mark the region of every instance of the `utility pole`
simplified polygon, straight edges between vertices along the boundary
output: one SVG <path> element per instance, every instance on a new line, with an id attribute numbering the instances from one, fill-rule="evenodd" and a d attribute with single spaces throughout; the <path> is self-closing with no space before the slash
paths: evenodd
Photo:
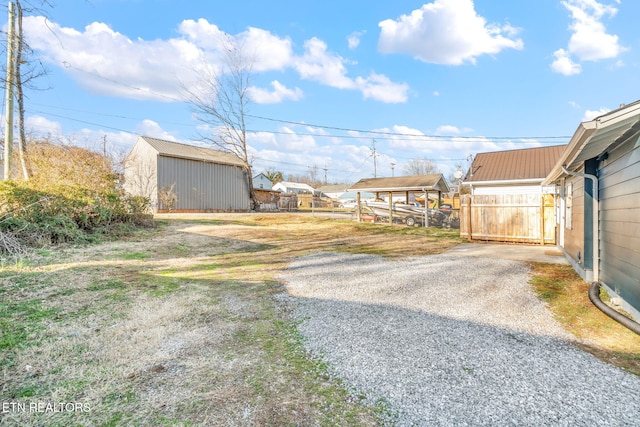
<path id="1" fill-rule="evenodd" d="M 7 55 L 6 99 L 5 129 L 4 156 L 4 180 L 10 179 L 12 170 L 13 144 L 13 91 L 15 75 L 15 59 L 14 55 L 15 37 L 15 14 L 13 2 L 8 2 L 8 30 Z"/>
<path id="2" fill-rule="evenodd" d="M 377 156 L 375 143 L 376 143 L 375 139 L 372 139 L 372 147 L 371 149 L 374 162 L 374 178 L 378 177 L 377 176 L 377 163 L 376 158 Z"/>
<path id="3" fill-rule="evenodd" d="M 323 167 L 324 173 L 324 185 L 327 185 L 327 173 L 328 169 L 326 165 L 326 163 L 324 169 Z"/>

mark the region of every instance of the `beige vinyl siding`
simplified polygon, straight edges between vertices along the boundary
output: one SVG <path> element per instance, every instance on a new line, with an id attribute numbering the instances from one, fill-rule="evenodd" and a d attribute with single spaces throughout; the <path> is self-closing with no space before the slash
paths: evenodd
<path id="1" fill-rule="evenodd" d="M 565 189 L 571 187 L 572 191 L 571 195 L 565 193 L 565 206 L 570 204 L 570 208 L 566 212 L 565 224 L 560 225 L 565 227 L 564 232 L 564 250 L 573 260 L 583 267 L 584 257 L 584 178 L 578 177 L 570 177 L 566 179 Z M 568 204 L 569 196 L 571 196 L 571 202 Z M 567 228 L 566 224 L 570 224 L 570 228 Z"/>

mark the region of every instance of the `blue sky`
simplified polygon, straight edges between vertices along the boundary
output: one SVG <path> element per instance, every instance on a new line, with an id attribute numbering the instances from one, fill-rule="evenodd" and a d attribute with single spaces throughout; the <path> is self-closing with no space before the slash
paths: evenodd
<path id="1" fill-rule="evenodd" d="M 372 145 L 376 142 L 376 176 L 404 175 L 404 166 L 413 159 L 429 159 L 449 178 L 458 165 L 466 168 L 471 155 L 482 152 L 567 143 L 579 123 L 640 98 L 640 35 L 637 31 L 640 2 L 629 0 L 530 0 L 336 1 L 250 0 L 246 1 L 172 0 L 65 0 L 24 19 L 28 42 L 51 72 L 38 83 L 49 90 L 28 92 L 26 127 L 35 134 L 48 134 L 76 144 L 100 147 L 105 137 L 111 148 L 127 151 L 139 135 L 196 144 L 202 124 L 184 102 L 180 81 L 189 86 L 197 79 L 194 71 L 204 57 L 214 68 L 219 60 L 219 37 L 224 34 L 255 52 L 249 142 L 255 173 L 270 169 L 303 176 L 313 167 L 327 172 L 328 182 L 352 182 L 375 175 Z M 2 8 L 6 30 L 6 0 Z"/>

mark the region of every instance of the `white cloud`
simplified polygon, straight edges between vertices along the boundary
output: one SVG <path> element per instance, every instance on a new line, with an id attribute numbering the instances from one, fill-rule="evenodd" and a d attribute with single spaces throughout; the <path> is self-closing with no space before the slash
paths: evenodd
<path id="1" fill-rule="evenodd" d="M 496 54 L 504 49 L 511 48 L 519 50 L 523 48 L 522 40 L 514 37 L 518 30 L 509 24 L 501 26 L 487 23 L 485 19 L 477 14 L 472 0 L 436 0 L 432 3 L 424 4 L 421 8 L 413 11 L 408 15 L 403 15 L 397 20 L 388 19 L 379 23 L 381 30 L 378 47 L 382 53 L 399 53 L 408 54 L 424 62 L 451 65 L 460 65 L 466 62 L 475 63 L 477 57 L 486 54 Z"/>
<path id="2" fill-rule="evenodd" d="M 460 129 L 455 126 L 449 125 L 443 125 L 437 128 L 435 133 L 439 135 L 447 135 L 456 134 L 456 135 L 461 133 Z"/>
<path id="3" fill-rule="evenodd" d="M 48 62 L 65 66 L 65 71 L 77 80 L 81 86 L 95 93 L 104 95 L 164 101 L 175 100 L 178 95 L 177 79 L 188 80 L 187 75 L 193 72 L 188 66 L 199 54 L 198 48 L 191 43 L 175 39 L 167 42 L 159 40 L 150 41 L 138 40 L 134 41 L 100 23 L 93 23 L 85 27 L 83 32 L 68 28 L 64 28 L 41 17 L 24 17 L 24 23 L 31 47 L 42 52 Z M 172 58 L 171 62 L 165 59 Z"/>
<path id="4" fill-rule="evenodd" d="M 554 52 L 555 61 L 552 63 L 551 68 L 556 72 L 568 76 L 574 75 L 580 73 L 582 69 L 581 65 L 576 63 L 572 61 L 568 52 L 563 49 L 559 49 Z"/>
<path id="5" fill-rule="evenodd" d="M 27 131 L 32 132 L 38 135 L 49 135 L 53 137 L 61 137 L 63 134 L 62 130 L 62 126 L 58 122 L 52 121 L 48 119 L 41 116 L 36 115 L 34 116 L 28 116 L 25 121 L 25 127 Z"/>
<path id="6" fill-rule="evenodd" d="M 355 49 L 359 46 L 361 38 L 366 32 L 367 31 L 358 31 L 351 33 L 347 38 L 347 40 L 349 49 Z"/>
<path id="7" fill-rule="evenodd" d="M 590 121 L 609 112 L 610 110 L 605 108 L 601 108 L 598 110 L 586 110 L 583 116 L 582 121 Z"/>
<path id="8" fill-rule="evenodd" d="M 172 134 L 166 131 L 156 122 L 152 120 L 144 119 L 136 128 L 136 132 L 141 135 L 152 137 L 169 141 L 177 141 L 176 137 Z"/>
<path id="9" fill-rule="evenodd" d="M 409 88 L 406 83 L 394 83 L 386 75 L 372 73 L 367 77 L 357 77 L 353 80 L 347 76 L 347 70 L 345 66 L 346 59 L 328 51 L 326 43 L 316 38 L 305 41 L 305 54 L 295 59 L 295 68 L 303 79 L 313 80 L 334 88 L 361 91 L 365 99 L 372 99 L 388 103 L 401 103 L 407 101 L 407 93 Z"/>
<path id="10" fill-rule="evenodd" d="M 606 5 L 595 0 L 563 0 L 562 4 L 571 14 L 572 21 L 569 27 L 572 33 L 566 50 L 560 49 L 554 53 L 555 60 L 552 64 L 552 69 L 557 72 L 566 75 L 578 74 L 581 70 L 579 65 L 570 58 L 575 57 L 579 61 L 594 61 L 615 58 L 627 49 L 620 45 L 618 35 L 608 34 L 606 28 L 602 21 L 607 16 L 616 16 L 618 9 L 610 5 Z"/>
<path id="11" fill-rule="evenodd" d="M 295 68 L 303 79 L 313 80 L 332 87 L 343 89 L 353 89 L 355 86 L 354 82 L 346 76 L 347 72 L 344 59 L 339 56 L 328 51 L 326 43 L 319 39 L 314 37 L 304 42 L 305 53 L 295 61 Z"/>
<path id="12" fill-rule="evenodd" d="M 296 70 L 300 78 L 338 89 L 360 91 L 366 99 L 395 103 L 407 101 L 407 83 L 393 83 L 387 76 L 373 72 L 367 77 L 349 78 L 347 65 L 351 62 L 330 50 L 325 42 L 315 37 L 305 41 L 302 55 L 293 53 L 292 41 L 286 37 L 280 37 L 262 29 L 251 27 L 237 35 L 231 35 L 204 19 L 182 21 L 177 28 L 181 37 L 165 40 L 133 40 L 98 21 L 87 25 L 82 31 L 63 27 L 42 17 L 25 17 L 25 26 L 31 47 L 43 52 L 48 62 L 61 66 L 84 88 L 96 94 L 166 102 L 179 100 L 183 94 L 181 85 L 191 86 L 206 69 L 224 73 L 227 48 L 238 47 L 247 61 L 251 64 L 254 73 Z M 302 99 L 301 89 L 289 89 L 278 81 L 271 90 L 251 88 L 256 103 L 270 103 Z M 364 32 L 351 35 L 357 37 Z"/>
<path id="13" fill-rule="evenodd" d="M 223 51 L 224 47 L 224 41 L 227 35 L 214 24 L 209 23 L 206 19 L 201 18 L 196 21 L 192 20 L 185 20 L 180 23 L 178 28 L 178 32 L 186 36 L 193 44 L 205 49 L 212 51 Z"/>
<path id="14" fill-rule="evenodd" d="M 260 72 L 274 70 L 282 70 L 291 65 L 292 57 L 292 44 L 290 38 L 281 38 L 272 34 L 268 31 L 261 29 L 250 27 L 247 31 L 240 33 L 236 38 L 241 49 L 247 52 L 248 58 L 254 64 L 253 71 Z"/>
<path id="15" fill-rule="evenodd" d="M 313 136 L 307 135 L 299 135 L 293 130 L 288 127 L 284 126 L 279 128 L 280 134 L 277 135 L 278 145 L 282 150 L 289 152 L 306 152 L 314 150 L 317 146 L 316 142 Z"/>
<path id="16" fill-rule="evenodd" d="M 259 104 L 268 104 L 279 103 L 285 100 L 291 100 L 296 101 L 303 98 L 303 93 L 300 88 L 290 89 L 285 86 L 275 79 L 271 84 L 273 90 L 268 90 L 263 88 L 249 87 L 248 90 L 249 95 L 253 101 Z"/>
<path id="17" fill-rule="evenodd" d="M 356 78 L 356 84 L 365 99 L 370 99 L 369 98 L 387 103 L 403 103 L 407 101 L 407 94 L 409 87 L 406 83 L 394 83 L 387 77 L 383 75 L 372 73 L 369 77 L 365 78 L 360 77 Z"/>

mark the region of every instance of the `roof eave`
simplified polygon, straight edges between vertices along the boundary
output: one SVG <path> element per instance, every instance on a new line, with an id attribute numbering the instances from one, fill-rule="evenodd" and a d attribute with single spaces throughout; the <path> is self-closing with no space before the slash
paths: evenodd
<path id="1" fill-rule="evenodd" d="M 228 162 L 221 160 L 216 160 L 199 158 L 194 156 L 184 156 L 173 154 L 158 152 L 158 156 L 174 158 L 181 159 L 196 161 L 200 162 L 232 166 L 243 167 L 244 165 L 240 162 L 236 163 Z"/>
<path id="2" fill-rule="evenodd" d="M 461 185 L 471 185 L 475 186 L 480 185 L 480 186 L 485 185 L 507 185 L 530 184 L 541 184 L 545 178 L 532 178 L 530 179 L 525 179 L 505 180 L 483 181 L 463 181 Z"/>
<path id="3" fill-rule="evenodd" d="M 567 146 L 547 177 L 542 181 L 542 185 L 548 185 L 558 179 L 563 173 L 562 166 L 568 163 L 568 159 L 572 159 L 569 162 L 573 161 L 588 142 L 594 135 L 598 128 L 598 119 L 587 122 L 581 122 Z"/>
<path id="4" fill-rule="evenodd" d="M 600 134 L 605 132 L 609 128 L 616 129 L 615 125 L 629 120 L 628 125 L 628 129 L 621 127 L 621 132 L 619 136 L 623 135 L 627 130 L 633 128 L 634 124 L 630 119 L 640 116 L 640 100 L 599 117 L 591 121 L 581 123 L 563 154 L 550 173 L 543 182 L 543 185 L 548 185 L 566 174 L 562 169 L 565 165 L 571 169 L 575 169 L 574 161 L 578 158 L 589 142 Z"/>

